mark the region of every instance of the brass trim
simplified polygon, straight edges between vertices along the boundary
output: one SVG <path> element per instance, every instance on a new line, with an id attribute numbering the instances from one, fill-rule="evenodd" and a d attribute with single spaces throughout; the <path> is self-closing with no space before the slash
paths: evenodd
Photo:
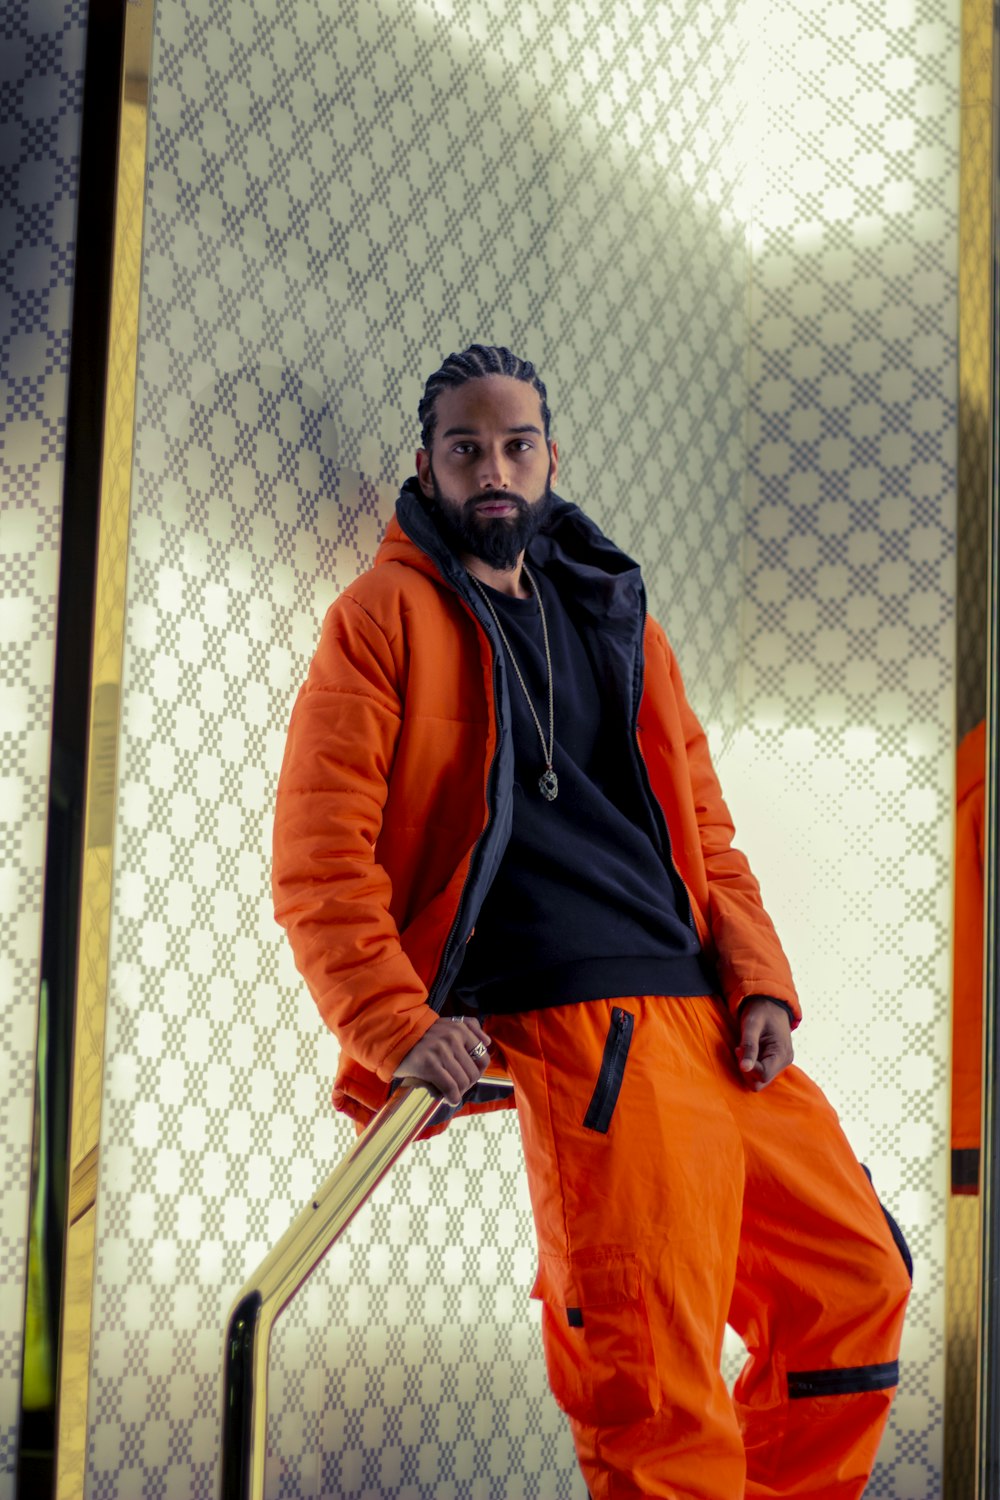
<path id="1" fill-rule="evenodd" d="M 70 1180 L 69 1193 L 68 1222 L 73 1226 L 96 1202 L 97 1162 L 98 1152 L 96 1143 L 73 1169 Z"/>
<path id="2" fill-rule="evenodd" d="M 153 0 L 126 0 L 119 134 L 117 147 L 108 367 L 103 420 L 96 592 L 79 939 L 74 1017 L 71 1120 L 68 1148 L 70 1187 L 57 1402 L 56 1494 L 59 1500 L 84 1500 L 99 1144 L 104 1060 L 112 879 L 112 858 L 132 467 L 149 80 L 153 29 Z"/>
<path id="3" fill-rule="evenodd" d="M 271 1331 L 274 1321 L 343 1232 L 399 1156 L 442 1107 L 440 1096 L 425 1084 L 414 1084 L 397 1090 L 240 1291 L 229 1314 L 223 1352 L 222 1393 L 222 1443 L 220 1494 L 223 1500 L 264 1500 L 267 1411 L 267 1370 Z M 509 1080 L 488 1079 L 494 1085 L 512 1087 Z"/>
<path id="4" fill-rule="evenodd" d="M 58 1395 L 60 1419 L 64 1410 L 83 1413 L 83 1425 L 67 1428 L 67 1442 L 60 1442 L 57 1456 L 57 1495 L 81 1500 L 85 1492 L 86 1428 L 91 1324 L 90 1301 L 82 1298 L 67 1302 L 63 1307 Z M 65 1280 L 89 1284 L 95 1253 L 96 1208 L 91 1205 L 73 1227 L 67 1246 Z"/>

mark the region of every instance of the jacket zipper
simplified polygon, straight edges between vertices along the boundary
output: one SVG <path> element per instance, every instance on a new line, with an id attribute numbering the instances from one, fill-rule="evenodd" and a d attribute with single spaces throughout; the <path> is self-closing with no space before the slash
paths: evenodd
<path id="1" fill-rule="evenodd" d="M 427 1003 L 439 1013 L 447 997 L 444 991 L 443 977 L 447 972 L 456 936 L 460 925 L 466 893 L 472 882 L 478 857 L 494 818 L 496 771 L 500 746 L 500 735 L 498 731 L 495 741 L 495 747 L 487 774 L 486 787 L 487 814 L 484 825 L 473 847 L 466 875 L 460 892 L 451 926 L 442 951 L 442 957 L 432 983 L 429 988 Z M 496 718 L 496 677 L 498 656 L 492 640 L 473 611 L 473 619 L 487 637 L 493 659 L 494 695 L 494 714 Z"/>
<path id="2" fill-rule="evenodd" d="M 484 843 L 494 820 L 495 810 L 496 770 L 500 751 L 501 737 L 497 732 L 495 747 L 486 780 L 487 815 L 484 825 L 473 847 L 466 876 L 462 886 L 437 970 L 428 989 L 427 1004 L 439 1013 L 447 998 L 443 980 L 447 972 L 461 921 L 466 894 L 473 880 Z M 453 576 L 449 576 L 449 571 L 405 521 L 403 515 L 397 512 L 400 526 L 406 536 L 430 562 L 446 587 L 452 589 L 464 605 L 488 641 L 493 663 L 493 701 L 495 723 L 497 718 L 497 698 L 496 677 L 499 661 L 499 647 L 493 640 L 489 630 L 477 612 L 475 599 L 465 592 L 462 581 L 464 574 L 460 564 L 453 559 Z"/>
<path id="3" fill-rule="evenodd" d="M 602 1133 L 607 1133 L 620 1092 L 634 1028 L 634 1015 L 620 1007 L 613 1007 L 611 1015 L 611 1024 L 606 1041 L 596 1086 L 583 1122 L 584 1127 Z"/>

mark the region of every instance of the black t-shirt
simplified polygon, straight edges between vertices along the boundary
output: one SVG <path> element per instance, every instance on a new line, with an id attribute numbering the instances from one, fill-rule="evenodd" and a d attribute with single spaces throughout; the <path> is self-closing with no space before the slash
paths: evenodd
<path id="1" fill-rule="evenodd" d="M 485 1013 L 516 1011 L 628 994 L 705 994 L 714 988 L 704 968 L 683 885 L 657 849 L 659 837 L 642 787 L 631 727 L 604 710 L 587 646 L 550 580 L 532 569 L 544 605 L 552 660 L 555 729 L 553 763 L 560 787 L 555 801 L 547 801 L 537 785 L 546 763 L 540 736 L 508 656 L 507 669 L 515 754 L 513 827 L 500 869 L 482 905 L 456 987 L 457 996 Z M 487 590 L 514 653 L 544 733 L 548 737 L 548 688 L 543 634 L 537 599 L 522 600 Z"/>

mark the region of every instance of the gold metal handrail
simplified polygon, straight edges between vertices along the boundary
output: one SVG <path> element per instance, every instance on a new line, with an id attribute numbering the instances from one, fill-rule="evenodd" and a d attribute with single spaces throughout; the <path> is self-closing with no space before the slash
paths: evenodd
<path id="1" fill-rule="evenodd" d="M 267 1417 L 267 1372 L 271 1331 L 275 1320 L 333 1245 L 397 1159 L 440 1110 L 445 1118 L 451 1109 L 429 1085 L 416 1084 L 400 1086 L 240 1291 L 229 1314 L 223 1356 L 221 1500 L 263 1500 Z M 490 1076 L 482 1081 L 498 1094 L 512 1088 L 509 1079 Z"/>

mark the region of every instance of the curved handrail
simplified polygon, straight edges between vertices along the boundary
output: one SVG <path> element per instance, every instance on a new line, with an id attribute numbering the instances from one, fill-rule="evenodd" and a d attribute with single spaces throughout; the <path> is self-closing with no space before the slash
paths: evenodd
<path id="1" fill-rule="evenodd" d="M 398 1088 L 240 1291 L 229 1313 L 223 1355 L 221 1500 L 263 1500 L 267 1410 L 267 1371 L 271 1331 L 274 1321 L 343 1232 L 408 1144 L 442 1112 L 442 1118 L 453 1112 L 430 1086 L 413 1082 Z M 482 1080 L 496 1096 L 511 1089 L 510 1080 L 490 1076 Z"/>

